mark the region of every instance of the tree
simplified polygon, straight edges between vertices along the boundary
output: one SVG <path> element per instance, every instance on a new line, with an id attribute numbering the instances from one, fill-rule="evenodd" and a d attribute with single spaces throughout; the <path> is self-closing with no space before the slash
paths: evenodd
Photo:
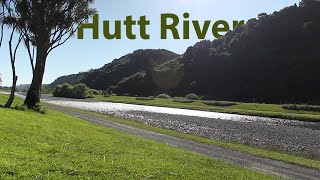
<path id="1" fill-rule="evenodd" d="M 1 76 L 2 77 L 0 73 L 0 86 L 2 82 Z"/>
<path id="2" fill-rule="evenodd" d="M 317 0 L 302 0 L 299 5 L 302 7 L 320 7 L 320 2 Z"/>
<path id="3" fill-rule="evenodd" d="M 89 6 L 94 3 L 94 0 L 36 0 L 13 0 L 14 2 L 12 6 L 15 12 L 14 16 L 21 35 L 28 52 L 33 71 L 33 77 L 29 91 L 28 91 L 25 103 L 28 107 L 32 107 L 40 101 L 40 92 L 46 65 L 46 61 L 49 54 L 55 49 L 62 45 L 73 36 L 80 24 L 97 12 Z M 35 60 L 35 66 L 33 61 L 33 60 Z"/>
<path id="4" fill-rule="evenodd" d="M 16 32 L 18 24 L 16 18 L 14 18 L 15 12 L 12 8 L 13 3 L 15 2 L 12 0 L 3 0 L 1 4 L 1 16 L 0 20 L 1 26 L 1 33 L 0 46 L 2 45 L 3 37 L 3 33 L 4 25 L 8 26 L 11 30 L 11 31 L 8 44 L 9 44 L 9 49 L 10 59 L 12 71 L 12 75 L 13 81 L 12 79 L 11 93 L 4 107 L 9 108 L 12 104 L 15 96 L 16 86 L 17 81 L 18 77 L 16 74 L 16 70 L 15 66 L 16 58 L 17 51 L 21 43 L 22 39 L 22 35 L 20 34 L 18 39 L 17 42 L 13 42 L 14 38 L 15 30 Z"/>

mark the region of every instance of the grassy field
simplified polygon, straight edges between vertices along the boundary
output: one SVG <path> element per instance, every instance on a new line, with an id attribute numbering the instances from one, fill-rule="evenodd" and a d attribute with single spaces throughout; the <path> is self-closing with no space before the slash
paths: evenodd
<path id="1" fill-rule="evenodd" d="M 45 115 L 33 112 L 27 112 L 0 108 L 0 155 L 0 179 L 14 178 L 15 179 L 27 178 L 34 179 L 83 179 L 90 178 L 113 179 L 270 179 L 275 178 L 264 174 L 238 167 L 194 153 L 152 141 L 147 140 L 95 125 L 85 121 L 51 110 Z M 7 97 L 0 94 L 0 104 L 3 104 Z M 18 98 L 15 103 L 23 103 Z"/>
<path id="2" fill-rule="evenodd" d="M 101 101 L 115 102 L 133 104 L 147 105 L 156 106 L 170 107 L 179 108 L 199 110 L 218 112 L 237 114 L 256 116 L 270 117 L 279 118 L 299 120 L 320 122 L 320 112 L 301 111 L 287 110 L 283 109 L 281 105 L 267 104 L 245 103 L 239 103 L 236 105 L 224 107 L 218 106 L 211 106 L 204 104 L 202 100 L 192 102 L 190 103 L 186 103 L 174 102 L 173 99 L 161 99 L 157 98 L 154 100 L 138 100 L 134 97 L 120 96 L 115 96 L 105 97 L 100 95 L 93 98 L 93 99 Z"/>

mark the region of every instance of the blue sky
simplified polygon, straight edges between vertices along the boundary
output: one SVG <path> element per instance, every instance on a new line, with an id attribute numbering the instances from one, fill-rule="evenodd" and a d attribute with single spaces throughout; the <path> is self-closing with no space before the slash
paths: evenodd
<path id="1" fill-rule="evenodd" d="M 299 0 L 244 0 L 240 1 L 232 0 L 106 0 L 96 0 L 94 7 L 98 10 L 100 23 L 100 40 L 93 40 L 91 31 L 85 31 L 85 36 L 84 40 L 79 40 L 75 37 L 59 48 L 51 52 L 47 61 L 46 71 L 44 77 L 44 83 L 50 83 L 60 76 L 76 73 L 94 68 L 98 68 L 115 59 L 139 49 L 167 49 L 180 54 L 184 53 L 187 48 L 199 41 L 194 31 L 190 31 L 190 40 L 172 40 L 170 32 L 168 40 L 161 40 L 160 35 L 160 16 L 164 13 L 172 13 L 178 15 L 181 21 L 183 20 L 183 13 L 188 12 L 190 16 L 189 20 L 197 20 L 201 23 L 205 20 L 210 20 L 214 22 L 218 20 L 225 20 L 231 23 L 234 20 L 246 20 L 257 17 L 259 13 L 265 12 L 269 14 L 282 8 L 299 2 Z M 143 40 L 138 37 L 136 40 L 128 40 L 125 35 L 124 26 L 122 30 L 123 35 L 121 40 L 107 40 L 103 38 L 102 23 L 103 20 L 109 20 L 112 26 L 115 20 L 125 20 L 126 16 L 133 16 L 133 20 L 138 20 L 140 16 L 146 16 L 151 23 L 147 28 L 147 32 L 151 35 L 150 40 Z M 31 67 L 26 52 L 25 48 L 21 46 L 18 53 L 16 67 L 19 78 L 17 84 L 30 84 L 32 78 Z M 4 39 L 4 44 L 0 51 L 0 74 L 2 74 L 3 85 L 10 86 L 12 77 L 7 43 L 7 39 Z M 210 40 L 214 39 L 210 31 L 206 38 Z M 138 27 L 134 27 L 134 32 L 139 32 Z M 9 36 L 9 32 L 5 32 L 5 36 Z"/>

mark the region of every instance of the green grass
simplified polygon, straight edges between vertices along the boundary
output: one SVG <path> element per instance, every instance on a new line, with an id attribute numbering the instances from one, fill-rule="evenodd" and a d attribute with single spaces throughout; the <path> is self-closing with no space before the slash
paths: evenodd
<path id="1" fill-rule="evenodd" d="M 219 141 L 202 137 L 192 135 L 174 131 L 169 130 L 155 127 L 151 126 L 138 122 L 123 119 L 111 116 L 101 114 L 93 112 L 81 110 L 73 108 L 69 108 L 65 107 L 67 109 L 88 114 L 96 117 L 105 118 L 105 119 L 135 127 L 144 129 L 181 138 L 193 140 L 198 142 L 210 144 L 222 147 L 241 152 L 262 157 L 282 161 L 287 163 L 294 164 L 315 169 L 320 169 L 320 159 L 311 159 L 304 157 L 287 154 L 275 151 L 244 145 L 237 143 Z"/>
<path id="2" fill-rule="evenodd" d="M 0 179 L 85 179 L 89 178 L 94 179 L 269 179 L 276 178 L 265 174 L 239 167 L 233 166 L 222 161 L 215 160 L 196 153 L 191 152 L 166 145 L 153 141 L 140 138 L 96 125 L 56 111 L 50 110 L 44 115 L 30 111 L 26 112 L 9 109 L 0 108 L 0 155 Z M 4 95 L 0 95 L 0 105 L 6 98 Z M 15 103 L 20 104 L 20 100 L 17 98 Z"/>
<path id="3" fill-rule="evenodd" d="M 278 118 L 298 120 L 309 121 L 320 122 L 320 112 L 300 111 L 282 109 L 282 105 L 268 104 L 246 103 L 239 103 L 236 105 L 223 107 L 219 106 L 213 106 L 207 105 L 200 100 L 189 103 L 184 103 L 176 102 L 172 99 L 166 99 L 156 98 L 155 100 L 151 101 L 136 100 L 136 97 L 118 96 L 113 96 L 107 97 L 99 96 L 95 96 L 93 99 L 101 101 L 115 102 L 122 103 L 134 104 L 155 106 L 168 107 L 189 109 L 209 111 L 216 112 L 228 113 L 255 116 L 269 117 Z"/>

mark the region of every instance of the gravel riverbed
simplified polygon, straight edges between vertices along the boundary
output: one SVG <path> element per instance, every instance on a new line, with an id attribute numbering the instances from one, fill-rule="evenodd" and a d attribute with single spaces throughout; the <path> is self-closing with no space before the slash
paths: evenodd
<path id="1" fill-rule="evenodd" d="M 242 144 L 247 144 L 265 148 L 279 150 L 287 153 L 298 154 L 320 159 L 320 123 L 285 120 L 281 119 L 259 117 L 210 112 L 191 110 L 171 108 L 147 106 L 116 103 L 73 100 L 49 98 L 42 100 L 48 103 L 97 112 L 144 123 L 150 125 L 176 131 L 219 140 L 226 141 L 238 142 Z"/>

